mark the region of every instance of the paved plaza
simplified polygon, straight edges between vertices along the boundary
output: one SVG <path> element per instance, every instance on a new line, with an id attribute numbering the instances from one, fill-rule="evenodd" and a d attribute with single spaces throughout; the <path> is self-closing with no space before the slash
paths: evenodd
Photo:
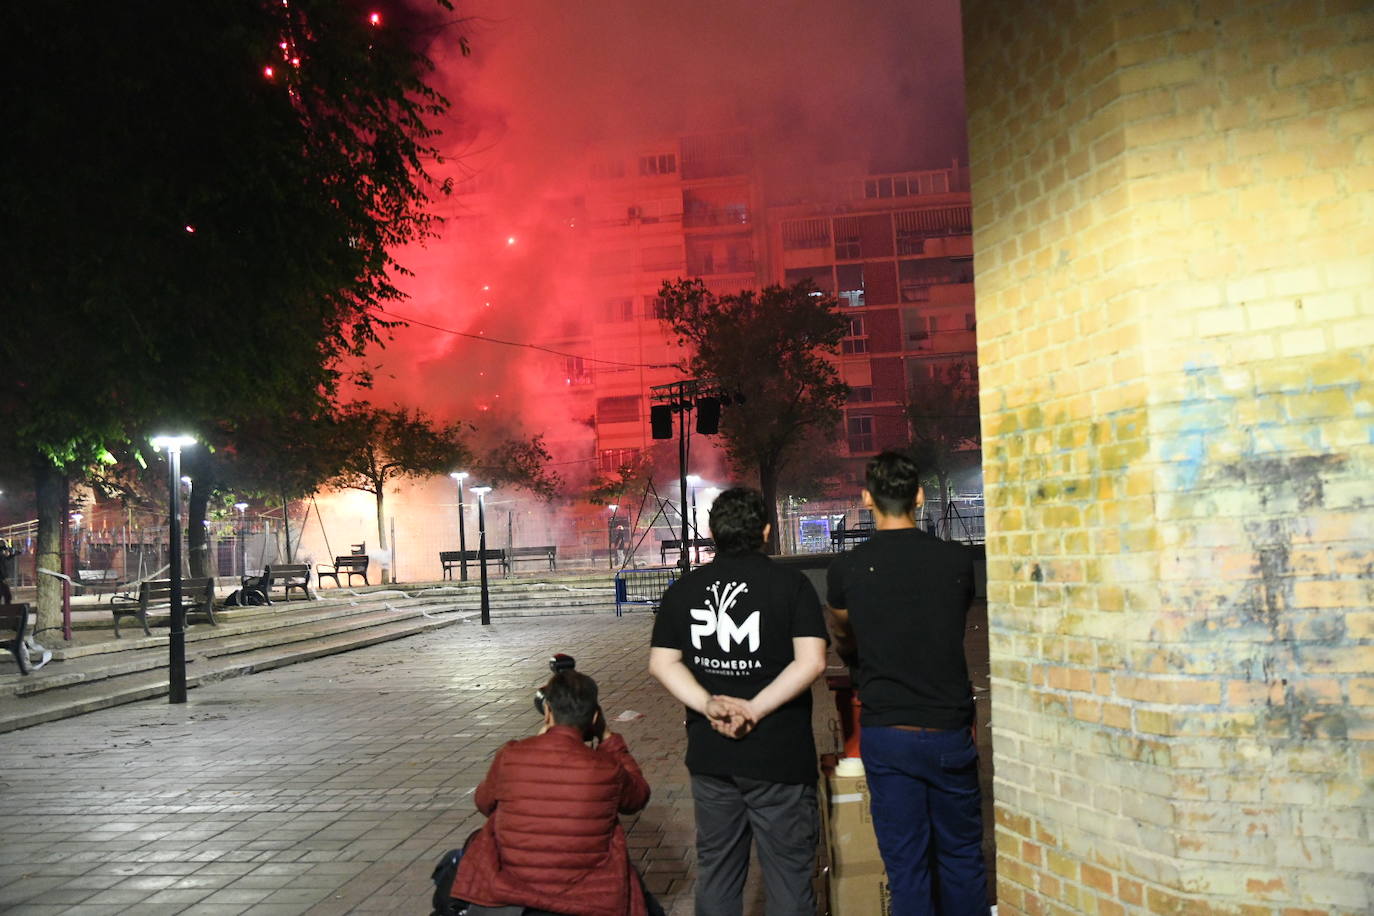
<path id="1" fill-rule="evenodd" d="M 576 655 L 579 669 L 597 678 L 612 727 L 624 735 L 653 788 L 652 802 L 640 815 L 625 819 L 629 841 L 649 884 L 672 914 L 691 913 L 694 860 L 692 814 L 685 768 L 681 709 L 646 672 L 651 613 L 643 612 L 621 618 L 605 615 L 498 620 L 488 628 L 471 621 L 437 632 L 194 690 L 185 706 L 149 701 L 6 734 L 0 752 L 0 791 L 6 815 L 0 827 L 0 911 L 9 914 L 257 914 L 428 913 L 430 869 L 441 851 L 459 845 L 482 821 L 470 797 L 501 743 L 531 734 L 538 722 L 530 696 L 547 675 L 547 657 L 560 650 Z"/>

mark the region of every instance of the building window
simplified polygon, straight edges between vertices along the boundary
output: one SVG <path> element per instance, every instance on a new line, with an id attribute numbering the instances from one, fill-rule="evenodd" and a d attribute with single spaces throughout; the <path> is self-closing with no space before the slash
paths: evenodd
<path id="1" fill-rule="evenodd" d="M 634 303 L 632 298 L 628 297 L 607 299 L 603 306 L 603 320 L 612 323 L 631 321 L 634 319 Z"/>
<path id="2" fill-rule="evenodd" d="M 586 367 L 584 358 L 579 356 L 569 356 L 564 358 L 564 373 L 568 384 L 577 384 L 589 382 L 591 377 Z"/>
<path id="3" fill-rule="evenodd" d="M 834 279 L 831 267 L 824 265 L 813 267 L 792 268 L 785 271 L 785 283 L 790 286 L 808 280 L 821 292 L 833 294 L 835 288 Z"/>
<path id="4" fill-rule="evenodd" d="M 641 399 L 637 394 L 628 396 L 606 397 L 597 399 L 597 408 L 596 419 L 598 423 L 637 422 L 640 418 L 640 405 Z"/>
<path id="5" fill-rule="evenodd" d="M 899 226 L 896 231 L 896 245 L 898 255 L 921 255 L 925 253 L 925 237 L 920 231 L 907 228 L 903 228 Z"/>
<path id="6" fill-rule="evenodd" d="M 903 322 L 905 326 L 907 347 L 910 349 L 923 350 L 933 349 L 933 337 L 939 330 L 937 317 L 922 315 L 914 309 L 903 309 Z"/>
<path id="7" fill-rule="evenodd" d="M 781 225 L 782 242 L 784 250 L 796 250 L 828 247 L 830 243 L 830 234 L 828 220 L 821 218 L 817 219 L 786 220 Z"/>
<path id="8" fill-rule="evenodd" d="M 645 314 L 659 320 L 667 320 L 669 316 L 667 312 L 667 302 L 663 297 L 655 296 L 645 296 Z"/>
<path id="9" fill-rule="evenodd" d="M 847 399 L 849 403 L 867 403 L 873 401 L 873 390 L 872 386 L 851 386 Z"/>
<path id="10" fill-rule="evenodd" d="M 841 352 L 845 354 L 859 354 L 868 352 L 868 341 L 866 335 L 863 315 L 854 315 L 849 318 L 848 335 L 841 340 Z"/>
<path id="11" fill-rule="evenodd" d="M 858 307 L 865 305 L 864 294 L 863 266 L 859 263 L 850 265 L 840 265 L 836 267 L 837 295 L 842 306 Z"/>
<path id="12" fill-rule="evenodd" d="M 644 176 L 651 176 L 672 174 L 677 171 L 675 154 L 662 154 L 639 157 L 639 175 Z"/>
<path id="13" fill-rule="evenodd" d="M 633 464 L 639 455 L 639 448 L 621 448 L 617 449 L 603 449 L 598 452 L 598 469 L 605 474 L 614 474 L 622 468 Z"/>
<path id="14" fill-rule="evenodd" d="M 873 417 L 866 416 L 849 416 L 846 422 L 846 430 L 848 450 L 852 454 L 874 451 Z"/>
<path id="15" fill-rule="evenodd" d="M 841 217 L 834 220 L 834 244 L 835 256 L 837 260 L 853 260 L 861 257 L 860 233 L 859 220 L 855 217 Z"/>
<path id="16" fill-rule="evenodd" d="M 623 160 L 614 159 L 601 161 L 593 164 L 591 168 L 591 177 L 596 180 L 619 179 L 625 176 L 625 168 Z"/>

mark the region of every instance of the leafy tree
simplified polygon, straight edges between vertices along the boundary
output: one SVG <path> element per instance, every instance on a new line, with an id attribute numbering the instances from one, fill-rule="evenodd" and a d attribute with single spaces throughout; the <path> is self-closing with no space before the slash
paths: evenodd
<path id="1" fill-rule="evenodd" d="M 430 196 L 448 190 L 428 178 L 424 162 L 435 156 L 431 122 L 448 103 L 425 83 L 431 65 L 420 51 L 450 7 L 445 1 L 400 21 L 371 24 L 366 7 L 327 0 L 218 0 L 172 5 L 136 0 L 123 4 L 37 4 L 9 23 L 11 77 L 0 189 L 11 222 L 20 228 L 0 251 L 9 320 L 0 347 L 9 382 L 0 388 L 0 414 L 20 465 L 32 469 L 39 512 L 39 564 L 56 569 L 68 476 L 79 476 L 121 442 L 146 447 L 148 434 L 170 430 L 205 434 L 224 415 L 270 417 L 295 408 L 299 391 L 331 393 L 339 379 L 339 358 L 362 351 L 386 325 L 372 310 L 401 296 L 392 278 L 403 271 L 388 252 L 431 233 Z M 55 628 L 61 592 L 57 579 L 40 579 L 38 628 Z"/>
<path id="2" fill-rule="evenodd" d="M 222 423 L 202 446 L 183 452 L 183 465 L 193 482 L 188 504 L 187 541 L 192 576 L 211 576 L 205 522 L 214 497 L 228 493 L 279 502 L 283 511 L 287 561 L 291 561 L 290 502 L 310 495 L 342 469 L 346 458 L 336 419 L 319 405 L 316 409 L 280 417 L 261 417 Z"/>
<path id="3" fill-rule="evenodd" d="M 950 494 L 949 478 L 958 453 L 980 448 L 981 443 L 978 384 L 976 366 L 970 361 L 960 361 L 941 367 L 937 364 L 930 377 L 916 381 L 909 387 L 906 411 L 912 435 L 909 451 L 917 465 L 937 481 L 939 498 L 944 502 Z"/>
<path id="4" fill-rule="evenodd" d="M 331 487 L 355 489 L 373 494 L 376 505 L 378 542 L 381 549 L 387 549 L 384 508 L 386 484 L 401 479 L 440 475 L 469 462 L 473 454 L 464 440 L 464 431 L 460 425 L 438 426 L 422 411 L 403 408 L 379 408 L 363 402 L 345 406 L 337 415 L 336 440 L 343 458 L 340 471 L 327 482 Z"/>
<path id="5" fill-rule="evenodd" d="M 378 543 L 383 550 L 387 547 L 384 518 L 384 496 L 387 483 L 406 478 L 418 478 L 445 474 L 460 466 L 469 468 L 485 483 L 519 485 L 546 499 L 553 497 L 561 481 L 544 467 L 550 457 L 540 436 L 529 440 L 506 439 L 490 450 L 484 457 L 478 458 L 466 440 L 471 428 L 461 423 L 438 425 L 422 411 L 403 408 L 379 408 L 367 403 L 354 403 L 337 412 L 335 440 L 342 459 L 341 470 L 328 481 L 328 486 L 361 490 L 373 494 L 377 507 Z"/>
<path id="6" fill-rule="evenodd" d="M 819 431 L 833 437 L 848 390 L 829 357 L 836 357 L 848 324 L 833 297 L 823 296 L 808 282 L 719 296 L 708 291 L 701 279 L 665 282 L 660 291 L 669 325 L 693 354 L 684 361 L 683 368 L 695 376 L 716 378 L 725 390 L 742 394 L 744 399 L 721 412 L 721 429 L 728 457 L 738 470 L 756 472 L 774 529 L 767 549 L 777 552 L 777 504 L 779 473 L 803 455 L 802 444 L 809 434 Z"/>

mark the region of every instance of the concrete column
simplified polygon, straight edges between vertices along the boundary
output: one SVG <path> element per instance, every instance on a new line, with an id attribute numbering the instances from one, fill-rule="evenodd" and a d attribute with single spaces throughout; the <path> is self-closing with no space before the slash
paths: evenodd
<path id="1" fill-rule="evenodd" d="M 964 0 L 988 539 L 1000 913 L 1368 914 L 1374 906 L 1374 369 L 1374 14 L 1368 2 L 1171 2 Z"/>

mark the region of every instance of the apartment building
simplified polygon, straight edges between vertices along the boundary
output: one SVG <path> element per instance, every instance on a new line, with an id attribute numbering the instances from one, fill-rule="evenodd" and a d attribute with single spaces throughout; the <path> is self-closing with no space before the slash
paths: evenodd
<path id="1" fill-rule="evenodd" d="M 840 300 L 851 325 L 838 364 L 853 393 L 845 410 L 843 446 L 856 460 L 907 441 L 906 396 L 913 380 L 936 377 L 958 363 L 972 366 L 976 358 L 968 175 L 961 167 L 867 176 L 857 166 L 802 185 L 769 174 L 752 147 L 750 133 L 741 131 L 688 136 L 597 153 L 565 194 L 544 211 L 561 230 L 575 229 L 577 253 L 563 260 L 561 270 L 581 274 L 576 283 L 563 285 L 569 300 L 553 305 L 554 320 L 541 321 L 538 343 L 571 355 L 547 364 L 548 394 L 561 388 L 569 416 L 584 420 L 576 441 L 551 443 L 564 459 L 585 460 L 593 471 L 609 474 L 653 444 L 649 420 L 649 388 L 681 378 L 674 364 L 684 357 L 662 318 L 658 292 L 665 278 L 700 277 L 713 292 L 726 293 L 807 278 Z M 487 181 L 472 189 L 478 199 L 492 189 Z M 693 448 L 709 447 L 699 438 Z"/>

